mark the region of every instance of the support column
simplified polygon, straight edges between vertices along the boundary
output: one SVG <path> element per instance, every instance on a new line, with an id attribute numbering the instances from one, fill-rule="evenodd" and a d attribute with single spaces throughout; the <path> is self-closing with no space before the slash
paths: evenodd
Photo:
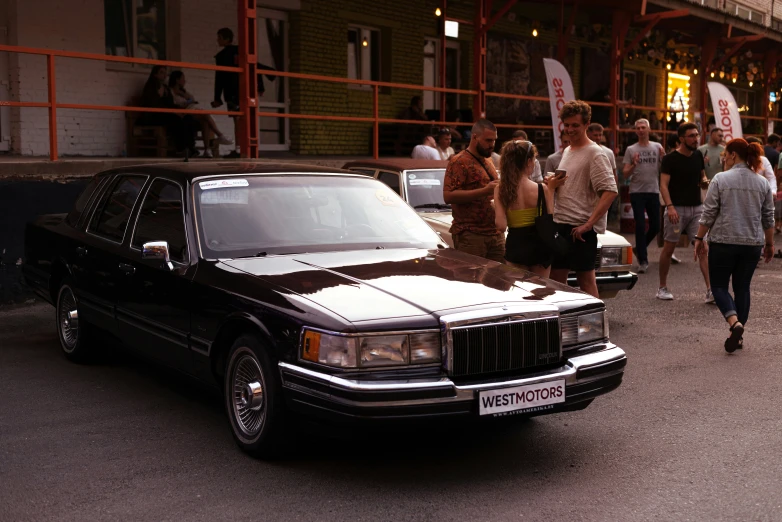
<path id="1" fill-rule="evenodd" d="M 486 114 L 486 51 L 487 39 L 485 27 L 488 19 L 488 11 L 487 0 L 475 0 L 476 6 L 476 16 L 474 25 L 473 54 L 473 88 L 477 93 L 474 98 L 473 107 L 473 115 L 474 119 L 485 118 Z"/>
<path id="2" fill-rule="evenodd" d="M 701 115 L 702 128 L 701 131 L 701 142 L 706 143 L 709 138 L 707 133 L 708 123 L 707 113 L 708 107 L 707 101 L 708 97 L 708 93 L 707 84 L 711 77 L 712 68 L 717 49 L 719 45 L 719 34 L 708 34 L 705 38 L 703 47 L 702 47 L 700 68 L 702 75 L 700 79 L 699 92 L 699 107 Z"/>
<path id="3" fill-rule="evenodd" d="M 763 110 L 764 123 L 763 134 L 767 135 L 770 134 L 768 131 L 770 120 L 769 101 L 772 78 L 771 80 L 772 72 L 776 67 L 778 60 L 778 50 L 775 48 L 765 52 L 763 72 L 764 74 L 764 87 Z"/>
<path id="4" fill-rule="evenodd" d="M 623 59 L 624 45 L 631 20 L 631 15 L 624 11 L 615 10 L 613 13 L 612 34 L 612 40 L 610 60 L 610 103 L 612 104 L 611 111 L 610 126 L 612 131 L 613 141 L 613 149 L 616 150 L 619 144 L 618 125 L 619 103 L 621 80 L 621 67 Z"/>
<path id="5" fill-rule="evenodd" d="M 258 143 L 257 74 L 257 23 L 256 0 L 237 0 L 238 12 L 238 45 L 239 49 L 238 66 L 243 70 L 240 74 L 239 91 L 240 111 L 244 114 L 239 119 L 237 127 L 240 135 L 236 137 L 241 149 L 241 157 L 246 158 L 258 158 Z"/>
<path id="6" fill-rule="evenodd" d="M 439 86 L 442 88 L 446 88 L 447 62 L 447 41 L 445 32 L 445 28 L 447 17 L 446 12 L 447 4 L 447 0 L 441 0 L 441 22 L 440 55 L 438 71 L 440 78 Z M 440 104 L 439 103 L 440 112 L 440 121 L 447 121 L 446 112 L 446 92 L 439 92 Z"/>

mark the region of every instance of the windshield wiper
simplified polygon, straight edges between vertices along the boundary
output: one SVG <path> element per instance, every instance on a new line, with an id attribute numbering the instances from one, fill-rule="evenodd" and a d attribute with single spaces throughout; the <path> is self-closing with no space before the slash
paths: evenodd
<path id="1" fill-rule="evenodd" d="M 425 204 L 416 205 L 413 209 L 423 209 L 427 208 L 442 209 L 451 209 L 451 206 L 447 204 L 433 203 L 429 203 Z"/>

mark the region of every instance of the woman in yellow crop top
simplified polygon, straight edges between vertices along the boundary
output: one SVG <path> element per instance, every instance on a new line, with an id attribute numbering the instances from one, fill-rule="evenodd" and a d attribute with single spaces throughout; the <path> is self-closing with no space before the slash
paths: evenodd
<path id="1" fill-rule="evenodd" d="M 543 277 L 549 277 L 552 253 L 540 237 L 535 226 L 535 220 L 546 208 L 549 213 L 553 211 L 554 206 L 553 197 L 555 189 L 565 181 L 550 178 L 543 185 L 530 180 L 529 176 L 533 172 L 537 154 L 535 146 L 530 141 L 516 140 L 506 142 L 501 151 L 500 170 L 502 174 L 494 195 L 495 209 L 495 224 L 500 231 L 507 231 L 505 259 L 508 264 L 534 273 Z"/>

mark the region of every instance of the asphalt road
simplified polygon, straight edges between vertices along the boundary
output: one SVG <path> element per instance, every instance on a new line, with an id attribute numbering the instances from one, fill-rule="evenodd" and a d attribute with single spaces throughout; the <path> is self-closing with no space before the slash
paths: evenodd
<path id="1" fill-rule="evenodd" d="M 213 392 L 177 375 L 122 354 L 109 355 L 90 367 L 71 364 L 60 355 L 50 306 L 42 305 L 0 310 L 0 520 L 351 520 L 780 520 L 782 511 L 782 353 L 779 346 L 782 276 L 779 265 L 756 272 L 753 308 L 742 353 L 727 356 L 722 347 L 727 328 L 713 305 L 702 304 L 704 287 L 694 263 L 673 266 L 670 287 L 677 299 L 672 302 L 656 301 L 657 273 L 644 275 L 634 290 L 608 302 L 612 340 L 629 352 L 629 362 L 623 387 L 581 411 L 508 424 L 484 424 L 372 434 L 329 430 L 304 423 L 295 444 L 300 452 L 287 461 L 268 463 L 247 457 L 233 444 L 219 398 Z"/>

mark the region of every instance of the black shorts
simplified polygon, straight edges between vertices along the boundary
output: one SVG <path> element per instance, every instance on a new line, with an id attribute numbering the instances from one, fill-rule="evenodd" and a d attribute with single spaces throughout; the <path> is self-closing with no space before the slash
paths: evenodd
<path id="1" fill-rule="evenodd" d="M 593 229 L 581 235 L 584 241 L 574 240 L 570 233 L 577 226 L 564 224 L 557 224 L 558 231 L 561 236 L 568 238 L 569 251 L 563 255 L 555 254 L 552 263 L 552 269 L 566 269 L 578 272 L 582 272 L 593 271 L 595 268 L 597 251 L 597 234 Z"/>
<path id="2" fill-rule="evenodd" d="M 505 243 L 505 258 L 508 262 L 529 267 L 539 265 L 547 268 L 551 265 L 552 255 L 550 250 L 541 238 L 535 226 L 518 227 L 509 227 Z"/>

